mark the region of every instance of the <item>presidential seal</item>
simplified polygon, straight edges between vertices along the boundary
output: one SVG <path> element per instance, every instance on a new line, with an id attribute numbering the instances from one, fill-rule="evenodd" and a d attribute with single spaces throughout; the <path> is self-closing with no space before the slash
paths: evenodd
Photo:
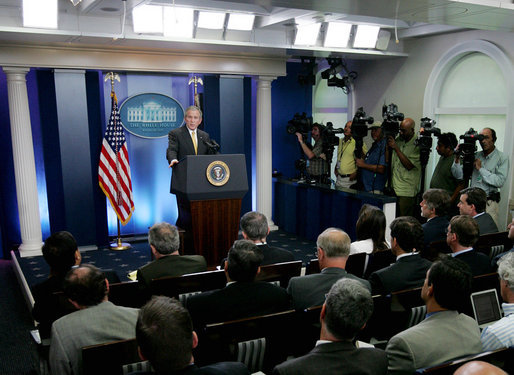
<path id="1" fill-rule="evenodd" d="M 219 161 L 212 161 L 208 166 L 206 170 L 206 175 L 208 180 L 212 185 L 217 186 L 222 186 L 226 184 L 229 180 L 230 176 L 230 170 L 226 163 Z"/>

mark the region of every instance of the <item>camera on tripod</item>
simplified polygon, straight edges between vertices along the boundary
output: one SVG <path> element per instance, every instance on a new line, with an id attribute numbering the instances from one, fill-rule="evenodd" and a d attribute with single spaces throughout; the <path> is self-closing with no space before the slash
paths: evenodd
<path id="1" fill-rule="evenodd" d="M 439 136 L 442 134 L 439 128 L 435 127 L 436 121 L 431 119 L 427 117 L 425 117 L 420 120 L 420 129 L 418 138 L 416 140 L 416 144 L 420 150 L 420 161 L 422 166 L 426 166 L 428 162 L 429 157 L 432 147 L 432 135 Z"/>
<path id="2" fill-rule="evenodd" d="M 367 124 L 373 124 L 374 120 L 372 116 L 367 117 L 365 111 L 364 113 L 363 107 L 359 107 L 353 118 L 351 127 L 352 135 L 355 139 L 361 139 L 367 136 L 368 128 Z"/>
<path id="3" fill-rule="evenodd" d="M 398 106 L 392 102 L 391 104 L 387 105 L 384 104 L 382 108 L 382 113 L 383 121 L 381 126 L 383 133 L 386 138 L 390 136 L 395 139 L 398 134 L 400 129 L 400 124 L 399 122 L 404 120 L 404 114 L 399 112 L 398 111 Z"/>
<path id="4" fill-rule="evenodd" d="M 304 135 L 311 131 L 313 122 L 312 116 L 307 116 L 304 111 L 301 116 L 299 113 L 295 114 L 292 119 L 288 121 L 288 124 L 286 128 L 288 134 L 294 134 L 298 132 Z"/>
<path id="5" fill-rule="evenodd" d="M 468 131 L 459 137 L 463 142 L 458 145 L 455 153 L 462 161 L 464 180 L 468 180 L 471 176 L 473 171 L 473 167 L 475 159 L 475 152 L 477 151 L 476 140 L 481 141 L 485 138 L 482 134 L 478 134 L 472 127 Z"/>

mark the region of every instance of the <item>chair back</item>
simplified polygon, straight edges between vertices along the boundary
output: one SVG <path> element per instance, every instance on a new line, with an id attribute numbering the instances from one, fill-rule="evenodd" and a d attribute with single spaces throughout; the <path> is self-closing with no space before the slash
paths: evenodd
<path id="1" fill-rule="evenodd" d="M 441 255 L 442 254 L 447 254 L 451 253 L 451 250 L 448 245 L 445 239 L 444 240 L 440 240 L 431 242 L 428 247 L 428 249 L 424 249 L 420 252 L 421 256 L 431 261 L 434 261 L 438 259 Z"/>
<path id="2" fill-rule="evenodd" d="M 362 278 L 364 274 L 365 269 L 368 262 L 368 254 L 364 253 L 357 253 L 349 256 L 345 268 L 346 271 L 358 277 Z"/>
<path id="3" fill-rule="evenodd" d="M 216 270 L 214 271 L 209 271 L 184 275 L 180 276 L 164 277 L 152 280 L 150 287 L 153 295 L 163 295 L 165 296 L 179 298 L 179 295 L 189 293 L 200 291 L 205 291 L 223 288 L 226 284 L 226 278 L 224 270 Z"/>
<path id="4" fill-rule="evenodd" d="M 128 307 L 138 308 L 144 305 L 148 301 L 148 296 L 142 291 L 138 282 L 136 281 L 128 281 L 130 282 L 125 282 L 109 284 L 109 300 L 116 305 Z"/>
<path id="5" fill-rule="evenodd" d="M 124 340 L 89 346 L 82 348 L 82 357 L 83 375 L 95 375 L 102 374 L 119 375 L 123 374 L 123 365 L 137 362 L 141 360 L 138 354 L 136 338 Z"/>
<path id="6" fill-rule="evenodd" d="M 312 259 L 307 263 L 306 268 L 305 274 L 307 275 L 311 274 L 320 273 L 319 262 L 320 261 L 316 258 L 317 259 Z"/>
<path id="7" fill-rule="evenodd" d="M 430 367 L 420 369 L 416 370 L 416 374 L 445 375 L 452 375 L 458 368 L 466 363 L 473 361 L 482 361 L 492 363 L 504 369 L 508 374 L 512 373 L 511 363 L 511 359 L 513 355 L 513 348 L 503 348 L 492 351 L 489 351 L 467 356 Z"/>
<path id="8" fill-rule="evenodd" d="M 508 231 L 503 231 L 505 232 L 500 232 L 481 235 L 478 240 L 474 245 L 474 249 L 483 253 L 487 255 L 492 259 L 497 255 L 511 248 L 511 242 L 508 238 Z"/>
<path id="9" fill-rule="evenodd" d="M 270 282 L 277 281 L 279 282 L 281 287 L 287 288 L 289 281 L 291 277 L 300 276 L 301 272 L 302 264 L 302 260 L 286 262 L 261 266 L 261 270 L 255 279 L 258 281 L 266 281 Z"/>
<path id="10" fill-rule="evenodd" d="M 365 277 L 368 278 L 370 274 L 374 272 L 383 268 L 387 267 L 395 262 L 396 257 L 389 248 L 388 250 L 383 250 L 370 254 L 367 267 L 366 266 Z"/>
<path id="11" fill-rule="evenodd" d="M 223 361 L 231 361 L 238 360 L 246 364 L 252 372 L 261 371 L 267 373 L 277 364 L 283 362 L 291 351 L 291 333 L 296 325 L 297 317 L 295 310 L 288 311 L 220 323 L 209 324 L 199 331 L 199 340 L 202 344 L 196 349 L 195 360 L 202 366 L 206 364 Z"/>

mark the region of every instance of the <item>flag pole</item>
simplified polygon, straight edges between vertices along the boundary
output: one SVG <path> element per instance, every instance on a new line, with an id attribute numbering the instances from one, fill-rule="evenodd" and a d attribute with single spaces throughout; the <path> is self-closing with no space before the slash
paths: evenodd
<path id="1" fill-rule="evenodd" d="M 122 242 L 120 232 L 121 227 L 120 226 L 120 221 L 118 217 L 117 222 L 117 241 L 110 244 L 110 249 L 113 250 L 119 251 L 126 250 L 130 249 L 131 247 L 130 243 L 126 243 Z"/>
<path id="2" fill-rule="evenodd" d="M 131 244 L 122 242 L 121 237 L 121 229 L 119 213 L 120 205 L 124 203 L 120 197 L 122 193 L 122 188 L 120 187 L 119 164 L 118 156 L 119 148 L 118 139 L 116 138 L 115 150 L 116 154 L 116 177 L 115 186 L 116 184 L 115 196 L 114 196 L 108 194 L 103 186 L 102 182 L 99 184 L 109 198 L 112 205 L 116 204 L 118 212 L 115 208 L 117 219 L 117 241 L 110 243 L 110 250 L 126 250 L 131 248 Z M 119 124 L 119 113 L 117 109 L 117 102 L 114 89 L 114 80 L 120 81 L 119 75 L 112 72 L 106 74 L 104 81 L 110 80 L 111 86 L 111 97 L 114 103 L 111 114 L 111 121 L 115 121 L 117 127 Z M 131 184 L 129 181 L 130 195 L 130 201 L 131 207 L 129 207 L 130 211 L 133 211 L 132 195 L 132 189 Z M 105 175 L 100 172 L 102 169 L 102 163 L 100 163 L 99 174 L 103 176 Z M 128 176 L 130 181 L 130 171 L 128 171 Z M 130 214 L 126 220 L 130 220 Z M 123 137 L 123 143 L 125 143 L 124 135 Z M 128 161 L 128 155 L 127 157 L 127 163 Z"/>

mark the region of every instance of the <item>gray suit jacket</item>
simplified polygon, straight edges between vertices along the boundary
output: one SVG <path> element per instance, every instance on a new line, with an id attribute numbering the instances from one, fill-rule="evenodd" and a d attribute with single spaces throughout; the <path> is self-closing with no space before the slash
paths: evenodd
<path id="1" fill-rule="evenodd" d="M 302 374 L 308 375 L 312 374 L 335 375 L 355 374 L 370 375 L 387 374 L 387 356 L 383 350 L 371 348 L 357 348 L 350 342 L 334 342 L 332 343 L 325 343 L 318 345 L 307 354 L 301 357 L 290 360 L 276 366 L 273 371 L 273 375 Z"/>
<path id="2" fill-rule="evenodd" d="M 481 352 L 482 346 L 480 339 L 480 331 L 476 321 L 468 316 L 454 311 L 441 311 L 430 316 L 418 324 L 396 335 L 389 340 L 386 350 L 389 361 L 388 374 L 412 374 L 417 369 L 436 365 L 456 358 Z"/>
<path id="3" fill-rule="evenodd" d="M 479 227 L 479 235 L 482 235 L 492 233 L 497 233 L 498 229 L 496 224 L 490 214 L 486 213 L 474 218 Z"/>
<path id="4" fill-rule="evenodd" d="M 59 319 L 52 326 L 50 351 L 49 356 L 51 372 L 58 375 L 69 374 L 78 375 L 82 373 L 82 348 L 86 346 L 133 338 L 135 337 L 135 327 L 139 310 L 115 305 L 107 301 L 94 306 L 74 312 Z"/>
<path id="5" fill-rule="evenodd" d="M 302 310 L 314 306 L 319 306 L 323 304 L 325 300 L 325 295 L 336 281 L 342 278 L 350 278 L 359 281 L 367 288 L 371 291 L 370 283 L 366 280 L 357 277 L 347 272 L 341 268 L 332 267 L 323 269 L 320 273 L 303 276 L 294 277 L 290 279 L 287 291 L 292 297 L 293 302 L 295 309 Z"/>

